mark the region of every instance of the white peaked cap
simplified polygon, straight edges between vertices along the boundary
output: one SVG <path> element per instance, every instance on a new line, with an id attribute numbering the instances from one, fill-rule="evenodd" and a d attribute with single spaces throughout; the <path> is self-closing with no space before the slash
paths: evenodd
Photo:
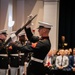
<path id="1" fill-rule="evenodd" d="M 20 31 L 19 36 L 26 35 L 25 32 L 21 32 Z"/>
<path id="2" fill-rule="evenodd" d="M 7 34 L 7 30 L 5 29 L 1 30 L 0 29 L 0 34 Z"/>
<path id="3" fill-rule="evenodd" d="M 46 28 L 50 28 L 54 26 L 48 23 L 39 21 L 38 24 L 39 22 L 39 27 L 38 28 L 42 27 Z"/>

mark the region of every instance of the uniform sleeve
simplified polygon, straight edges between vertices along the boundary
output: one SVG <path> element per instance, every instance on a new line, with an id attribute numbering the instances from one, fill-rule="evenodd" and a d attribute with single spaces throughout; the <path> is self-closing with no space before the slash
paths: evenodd
<path id="1" fill-rule="evenodd" d="M 42 40 L 44 41 L 39 41 L 35 43 L 33 43 L 30 45 L 28 45 L 21 47 L 21 51 L 22 50 L 25 52 L 34 52 L 39 50 L 43 48 L 43 47 L 47 49 L 48 48 L 49 50 L 50 44 L 47 43 L 47 41 Z"/>
<path id="2" fill-rule="evenodd" d="M 25 30 L 27 37 L 30 42 L 35 42 L 39 41 L 39 37 L 37 36 L 33 36 L 33 35 L 30 28 L 25 28 Z"/>

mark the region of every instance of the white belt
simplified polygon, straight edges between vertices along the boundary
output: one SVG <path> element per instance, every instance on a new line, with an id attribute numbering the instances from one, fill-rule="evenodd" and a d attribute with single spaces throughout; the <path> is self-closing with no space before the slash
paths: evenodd
<path id="1" fill-rule="evenodd" d="M 41 63 L 43 63 L 43 60 L 37 58 L 31 57 L 31 60 Z"/>
<path id="2" fill-rule="evenodd" d="M 19 53 L 19 55 L 24 55 L 24 53 Z"/>
<path id="3" fill-rule="evenodd" d="M 0 56 L 8 57 L 7 56 L 9 55 L 5 54 L 0 54 Z"/>
<path id="4" fill-rule="evenodd" d="M 20 56 L 17 54 L 11 54 L 11 56 Z"/>

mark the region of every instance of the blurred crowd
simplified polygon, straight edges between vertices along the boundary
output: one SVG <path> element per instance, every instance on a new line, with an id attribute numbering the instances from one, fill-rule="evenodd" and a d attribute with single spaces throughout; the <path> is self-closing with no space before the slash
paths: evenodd
<path id="1" fill-rule="evenodd" d="M 47 71 L 47 74 L 50 75 L 58 75 L 62 74 L 63 75 L 74 75 L 75 73 L 75 48 L 71 49 L 71 48 L 67 49 L 63 49 L 55 50 L 50 50 L 46 57 L 44 61 L 44 65 Z"/>

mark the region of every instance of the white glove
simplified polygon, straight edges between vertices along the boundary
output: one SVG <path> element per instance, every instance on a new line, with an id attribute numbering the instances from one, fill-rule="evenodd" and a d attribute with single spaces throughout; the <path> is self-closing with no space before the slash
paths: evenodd
<path id="1" fill-rule="evenodd" d="M 10 36 L 13 42 L 17 41 L 17 38 L 15 34 L 13 34 Z"/>

